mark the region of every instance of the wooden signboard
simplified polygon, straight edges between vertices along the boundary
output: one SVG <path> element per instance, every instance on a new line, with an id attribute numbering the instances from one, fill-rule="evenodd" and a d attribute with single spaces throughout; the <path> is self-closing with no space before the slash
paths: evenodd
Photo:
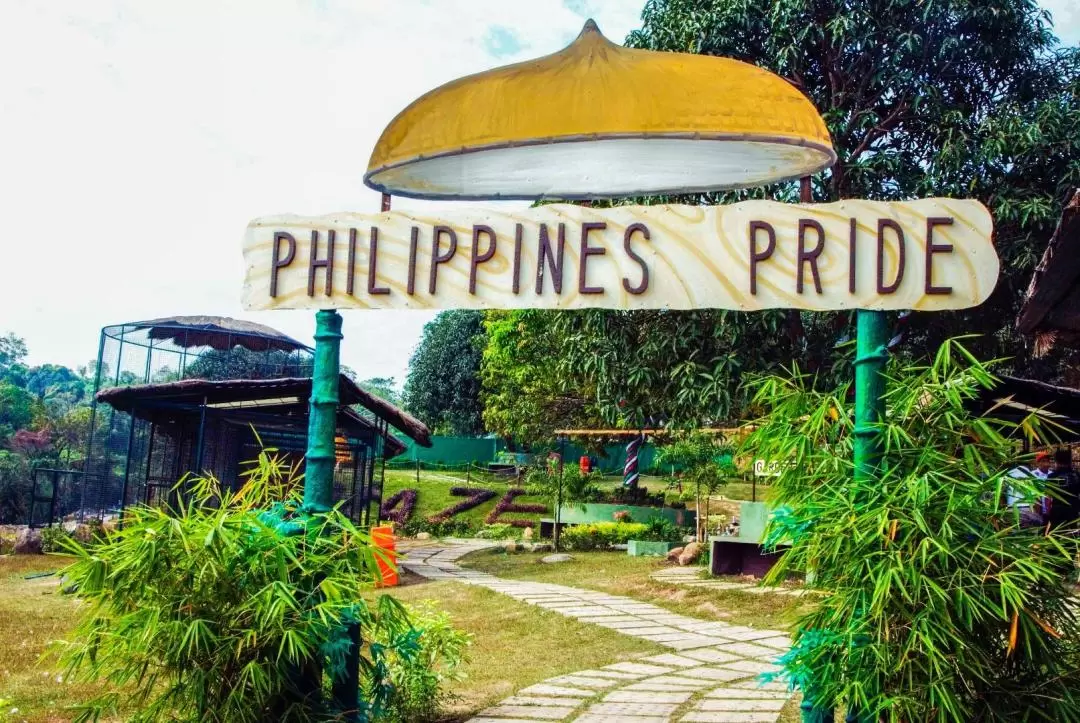
<path id="1" fill-rule="evenodd" d="M 992 243 L 992 219 L 984 205 L 972 200 L 926 199 L 908 202 L 845 201 L 831 204 L 786 204 L 769 201 L 748 201 L 726 206 L 630 206 L 604 209 L 562 204 L 512 211 L 462 207 L 430 215 L 397 211 L 371 214 L 343 213 L 314 218 L 287 215 L 258 218 L 249 225 L 244 245 L 246 268 L 243 302 L 245 309 L 406 308 L 696 309 L 717 308 L 752 310 L 781 307 L 815 310 L 863 308 L 937 310 L 967 308 L 981 303 L 995 287 L 999 265 Z"/>

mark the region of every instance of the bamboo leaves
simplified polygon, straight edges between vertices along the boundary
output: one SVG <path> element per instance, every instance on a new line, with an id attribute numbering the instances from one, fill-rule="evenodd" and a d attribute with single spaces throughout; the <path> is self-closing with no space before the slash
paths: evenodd
<path id="1" fill-rule="evenodd" d="M 857 705 L 862 716 L 889 721 L 1080 720 L 1080 630 L 1068 585 L 1079 547 L 1067 529 L 1021 528 L 1016 510 L 1001 503 L 1007 471 L 1019 462 L 1021 441 L 1052 438 L 1052 426 L 1037 413 L 1018 423 L 972 413 L 971 402 L 995 383 L 990 365 L 979 363 L 958 341 L 950 341 L 925 365 L 889 365 L 886 416 L 878 428 L 885 443 L 877 479 L 855 481 L 850 464 L 853 429 L 846 389 L 828 394 L 813 389 L 813 380 L 797 372 L 753 381 L 749 396 L 764 415 L 754 421 L 740 452 L 746 455 L 797 460 L 774 483 L 774 503 L 781 506 L 769 527 L 768 540 L 786 539 L 792 545 L 771 574 L 774 579 L 812 568 L 814 585 L 826 593 L 817 609 L 802 620 L 794 648 L 783 663 L 795 682 L 814 685 L 820 699 Z M 1048 492 L 1039 482 L 1009 479 L 1008 486 L 1031 499 Z"/>
<path id="2" fill-rule="evenodd" d="M 234 491 L 212 479 L 186 478 L 179 483 L 192 498 L 170 511 L 145 507 L 129 508 L 123 528 L 92 549 L 72 548 L 77 560 L 65 573 L 89 605 L 72 639 L 61 648 L 66 678 L 73 681 L 103 681 L 113 688 L 84 706 L 79 720 L 92 720 L 125 706 L 135 721 L 203 721 L 326 720 L 336 713 L 311 702 L 297 684 L 297 670 L 316 669 L 324 658 L 341 668 L 345 664 L 340 631 L 346 622 L 359 622 L 364 640 L 380 639 L 380 675 L 391 676 L 417 659 L 419 634 L 403 608 L 384 595 L 374 611 L 363 603 L 360 595 L 373 587 L 377 568 L 368 536 L 335 509 L 324 515 L 302 517 L 298 470 L 266 449 Z M 365 702 L 364 720 L 387 714 L 398 704 L 396 686 L 360 681 L 372 697 Z M 370 644 L 363 655 L 373 656 Z"/>

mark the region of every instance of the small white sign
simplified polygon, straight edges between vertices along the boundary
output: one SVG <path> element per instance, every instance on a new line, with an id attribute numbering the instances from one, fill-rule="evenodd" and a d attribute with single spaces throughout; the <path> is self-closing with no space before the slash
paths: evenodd
<path id="1" fill-rule="evenodd" d="M 755 459 L 753 467 L 755 476 L 760 477 L 777 477 L 781 475 L 785 469 L 794 468 L 794 461 L 790 460 L 786 461 L 773 460 Z"/>

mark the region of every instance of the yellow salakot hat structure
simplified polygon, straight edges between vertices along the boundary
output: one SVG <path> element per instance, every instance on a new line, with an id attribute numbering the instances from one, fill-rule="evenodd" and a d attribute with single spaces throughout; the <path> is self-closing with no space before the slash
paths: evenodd
<path id="1" fill-rule="evenodd" d="M 826 125 L 810 101 L 782 77 L 747 63 L 727 58 L 624 48 L 607 40 L 591 19 L 571 45 L 555 54 L 457 79 L 423 95 L 398 114 L 384 130 L 370 158 L 365 184 L 383 193 L 418 198 L 453 200 L 479 199 L 602 198 L 647 194 L 670 194 L 752 187 L 808 175 L 832 165 L 837 160 Z"/>

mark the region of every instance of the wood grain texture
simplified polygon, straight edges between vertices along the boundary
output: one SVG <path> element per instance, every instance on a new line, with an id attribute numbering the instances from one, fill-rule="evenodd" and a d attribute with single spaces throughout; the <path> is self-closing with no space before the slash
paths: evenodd
<path id="1" fill-rule="evenodd" d="M 1000 268 L 992 242 L 992 220 L 987 209 L 975 200 L 926 199 L 909 202 L 846 201 L 829 204 L 785 204 L 768 201 L 748 201 L 726 206 L 631 206 L 603 209 L 561 204 L 513 211 L 463 207 L 433 215 L 396 211 L 375 214 L 339 213 L 315 218 L 287 215 L 258 218 L 249 224 L 244 243 L 246 274 L 242 303 L 248 310 L 342 308 L 444 309 L 448 308 L 659 309 L 723 308 L 749 310 L 784 307 L 818 310 L 854 308 L 940 310 L 974 307 L 992 293 Z M 905 237 L 904 274 L 894 293 L 878 292 L 878 230 L 882 219 L 898 225 Z M 757 264 L 756 293 L 751 293 L 751 221 L 767 222 L 776 233 L 775 252 Z M 540 293 L 536 291 L 542 226 L 551 242 L 552 259 L 557 259 L 560 223 L 565 232 L 561 293 L 555 293 L 551 263 L 545 265 Z M 315 268 L 312 294 L 308 295 L 312 233 L 318 233 L 317 259 L 325 259 L 330 230 L 335 232 L 331 295 L 326 294 L 325 268 Z M 456 235 L 456 253 L 435 268 L 436 294 L 431 293 L 434 228 L 444 225 Z M 933 286 L 952 288 L 948 293 L 926 294 L 926 252 L 927 218 L 952 218 L 951 225 L 937 225 L 932 233 L 935 246 L 953 249 L 932 254 Z M 495 234 L 495 253 L 476 266 L 474 294 L 470 290 L 475 227 L 489 227 Z M 825 231 L 824 247 L 817 259 L 821 290 L 817 291 L 809 261 L 798 264 L 800 219 L 808 226 L 802 246 L 809 252 L 818 245 L 814 221 Z M 899 254 L 896 233 L 886 228 L 881 275 L 887 287 L 897 276 Z M 290 244 L 287 239 L 278 240 L 277 296 L 270 294 L 276 233 L 288 233 L 296 240 L 293 262 L 283 265 Z M 642 267 L 626 250 L 624 236 L 633 223 L 648 229 L 648 241 L 640 229 L 631 235 L 630 247 L 648 268 L 648 286 L 640 295 L 629 292 L 642 284 Z M 583 224 L 596 224 L 588 234 L 588 247 L 603 251 L 587 256 L 587 274 L 580 276 Z M 389 293 L 368 293 L 372 228 L 379 229 L 373 288 Z M 856 223 L 855 292 L 849 290 L 851 218 Z M 520 225 L 519 292 L 514 294 L 515 238 Z M 410 238 L 416 228 L 413 294 L 409 294 Z M 490 236 L 481 231 L 475 252 L 478 258 L 486 257 Z M 451 233 L 440 232 L 438 255 L 449 256 Z M 357 230 L 349 295 L 350 229 Z M 767 231 L 758 231 L 756 250 L 765 251 Z M 798 267 L 803 268 L 803 292 L 798 293 Z M 581 293 L 588 288 L 602 289 L 602 293 Z"/>

